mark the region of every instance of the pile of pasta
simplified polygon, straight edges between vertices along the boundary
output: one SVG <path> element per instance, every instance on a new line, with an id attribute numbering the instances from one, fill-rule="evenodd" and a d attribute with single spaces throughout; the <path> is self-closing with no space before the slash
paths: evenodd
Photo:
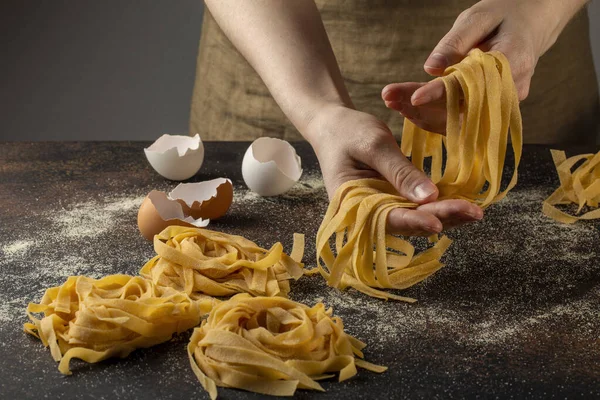
<path id="1" fill-rule="evenodd" d="M 485 53 L 475 48 L 462 62 L 447 69 L 441 78 L 446 88 L 447 116 L 446 136 L 426 131 L 405 118 L 401 147 L 402 152 L 420 169 L 426 171 L 426 160 L 430 165 L 430 176 L 439 189 L 439 199 L 464 199 L 485 208 L 505 197 L 517 182 L 517 172 L 522 150 L 522 126 L 518 98 L 507 59 L 499 52 Z M 317 264 L 319 270 L 330 286 L 343 289 L 349 286 L 375 297 L 408 301 L 415 300 L 394 295 L 380 289 L 403 289 L 422 281 L 442 267 L 440 258 L 452 242 L 444 236 L 433 247 L 418 255 L 414 255 L 414 247 L 407 241 L 385 233 L 387 215 L 393 207 L 416 208 L 417 204 L 411 203 L 399 196 L 391 185 L 372 179 L 347 182 L 336 191 L 317 234 Z M 509 136 L 511 140 L 514 164 L 512 177 L 505 188 L 501 188 Z"/>
<path id="2" fill-rule="evenodd" d="M 289 289 L 289 279 L 299 279 L 304 274 L 302 259 L 304 247 L 304 236 L 298 234 L 294 234 L 294 244 L 291 256 L 284 254 L 282 243 L 276 243 L 269 251 L 261 248 L 251 241 L 242 237 L 204 229 L 175 226 L 170 226 L 154 237 L 154 245 L 157 256 L 148 261 L 140 272 L 142 276 L 152 280 L 155 284 L 166 287 L 170 287 L 183 292 L 194 298 L 204 295 L 215 296 L 229 296 L 243 292 L 258 296 L 287 296 Z"/>
<path id="3" fill-rule="evenodd" d="M 542 209 L 544 214 L 554 219 L 559 222 L 571 224 L 579 220 L 590 220 L 600 218 L 600 210 L 598 206 L 600 202 L 600 152 L 593 154 L 585 154 L 572 157 L 567 159 L 564 151 L 552 150 L 551 153 L 560 181 L 560 185 L 552 195 L 544 201 Z M 555 205 L 564 205 L 566 204 L 577 204 L 578 207 L 575 215 L 570 215 L 558 209 Z M 585 206 L 597 209 L 579 215 Z M 577 164 L 579 165 L 572 171 Z"/>
<path id="4" fill-rule="evenodd" d="M 298 388 L 324 391 L 318 380 L 332 377 L 331 372 L 339 372 L 339 382 L 355 375 L 357 366 L 376 372 L 384 372 L 386 368 L 369 363 L 361 359 L 365 344 L 345 333 L 341 319 L 332 316 L 332 310 L 319 303 L 311 307 L 280 297 L 252 297 L 246 294 L 238 294 L 229 300 L 214 307 L 209 316 L 200 327 L 195 329 L 188 346 L 188 352 L 192 368 L 202 385 L 213 400 L 217 398 L 217 386 L 239 388 L 267 395 L 292 396 Z"/>
<path id="5" fill-rule="evenodd" d="M 304 270 L 300 262 L 304 249 L 304 236 L 294 234 L 294 247 L 291 257 L 285 254 L 279 242 L 269 251 L 260 248 L 250 241 L 241 237 L 207 230 L 172 226 L 167 228 L 156 237 L 155 244 L 159 255 L 148 262 L 141 272 L 142 276 L 110 275 L 98 280 L 83 276 L 70 276 L 62 286 L 47 289 L 40 303 L 30 303 L 26 311 L 31 322 L 24 324 L 24 331 L 37 337 L 49 348 L 54 359 L 60 361 L 59 370 L 65 374 L 70 374 L 69 365 L 71 359 L 76 357 L 92 364 L 112 357 L 125 357 L 137 348 L 149 347 L 169 340 L 173 334 L 182 332 L 199 325 L 202 316 L 206 315 L 219 300 L 211 296 L 227 296 L 245 290 L 270 296 L 286 296 L 289 291 L 289 279 L 301 277 Z M 175 266 L 168 260 L 185 263 L 180 268 L 181 281 L 170 275 Z M 42 314 L 39 319 L 33 314 Z M 207 278 L 199 272 L 206 273 Z"/>
<path id="6" fill-rule="evenodd" d="M 210 315 L 193 334 L 187 347 L 191 366 L 201 383 L 213 399 L 217 396 L 216 386 L 234 387 L 266 394 L 291 395 L 298 388 L 324 390 L 317 382 L 339 372 L 340 382 L 355 375 L 357 366 L 376 372 L 383 372 L 386 368 L 362 360 L 365 344 L 345 333 L 342 321 L 320 303 L 311 308 L 286 298 L 289 291 L 289 280 L 303 275 L 305 271 L 301 262 L 304 249 L 304 235 L 294 234 L 294 247 L 289 257 L 278 242 L 268 251 L 242 237 L 202 229 L 171 226 L 155 236 L 154 242 L 157 255 L 141 269 L 141 276 L 111 275 L 98 280 L 82 276 L 72 276 L 61 286 L 48 289 L 39 304 L 31 303 L 26 310 L 31 322 L 25 324 L 25 331 L 39 338 L 59 364 L 59 372 L 70 374 L 70 359 L 77 358 L 93 364 L 111 357 L 127 357 L 134 349 L 149 347 L 169 340 L 173 335 L 198 326 L 203 316 Z M 234 296 L 222 302 L 212 296 Z M 43 314 L 40 319 L 33 314 Z"/>
<path id="7" fill-rule="evenodd" d="M 61 286 L 48 289 L 39 304 L 30 303 L 26 311 L 31 321 L 25 324 L 25 331 L 39 338 L 45 346 L 49 347 L 55 361 L 60 362 L 59 371 L 64 374 L 71 374 L 69 367 L 71 358 L 77 358 L 93 364 L 111 357 L 126 357 L 135 349 L 149 347 L 170 340 L 173 334 L 183 332 L 199 324 L 201 315 L 208 313 L 215 302 L 210 299 L 194 301 L 184 293 L 165 287 L 159 287 L 148 280 L 138 276 L 118 275 L 111 275 L 98 280 L 82 276 L 72 276 Z M 43 313 L 43 318 L 37 319 L 33 313 Z"/>

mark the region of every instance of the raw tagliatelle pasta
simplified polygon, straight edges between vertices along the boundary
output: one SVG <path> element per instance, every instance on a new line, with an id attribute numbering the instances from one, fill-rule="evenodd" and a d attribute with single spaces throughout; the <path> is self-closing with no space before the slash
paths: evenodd
<path id="1" fill-rule="evenodd" d="M 447 116 L 445 137 L 419 128 L 409 120 L 405 118 L 401 144 L 401 150 L 406 156 L 410 156 L 414 165 L 423 171 L 425 158 L 431 157 L 431 178 L 440 191 L 439 199 L 464 199 L 477 204 L 484 208 L 502 199 L 517 184 L 517 172 L 522 152 L 522 124 L 517 92 L 513 81 L 509 63 L 503 54 L 496 51 L 485 53 L 478 49 L 473 49 L 463 61 L 446 69 L 442 80 L 446 89 Z M 506 156 L 509 133 L 514 157 L 514 168 L 511 180 L 505 189 L 501 191 L 502 178 Z M 443 169 L 442 165 L 444 149 L 446 150 L 446 161 Z M 464 98 L 464 105 L 461 105 L 461 92 Z"/>
<path id="2" fill-rule="evenodd" d="M 317 235 L 318 268 L 327 281 L 329 285 L 342 289 L 352 287 L 370 296 L 411 302 L 416 300 L 396 295 L 378 289 L 405 289 L 425 279 L 443 266 L 439 259 L 452 242 L 445 235 L 431 248 L 415 256 L 413 247 L 408 241 L 385 233 L 387 217 L 390 211 L 395 208 L 412 207 L 411 203 L 399 197 L 392 185 L 376 178 L 345 182 L 336 192 Z M 331 236 L 336 236 L 335 245 L 336 256 L 331 248 L 330 241 Z"/>
<path id="3" fill-rule="evenodd" d="M 173 334 L 182 332 L 198 325 L 202 316 L 209 312 L 216 300 L 207 298 L 200 301 L 195 301 L 185 294 L 169 288 L 160 288 L 147 279 L 125 275 L 111 275 L 98 280 L 82 276 L 70 276 L 62 286 L 47 289 L 39 305 L 31 302 L 26 310 L 31 321 L 24 326 L 26 332 L 39 338 L 45 346 L 49 346 L 53 358 L 60 362 L 59 369 L 63 374 L 71 374 L 69 367 L 70 359 L 77 358 L 93 364 L 111 357 L 126 357 L 135 349 L 149 347 L 169 340 Z M 38 313 L 44 314 L 39 320 L 33 315 Z"/>
<path id="4" fill-rule="evenodd" d="M 518 98 L 507 59 L 499 52 L 484 53 L 476 48 L 460 63 L 447 69 L 441 79 L 446 87 L 447 113 L 446 136 L 422 130 L 405 118 L 401 149 L 419 169 L 425 170 L 425 160 L 430 158 L 431 178 L 440 191 L 439 199 L 464 199 L 484 208 L 502 199 L 517 182 L 517 172 L 522 150 L 522 127 Z M 387 215 L 393 208 L 416 208 L 417 204 L 411 203 L 399 196 L 396 190 L 388 183 L 373 179 L 351 181 L 339 187 L 331 202 L 317 235 L 317 259 L 318 269 L 330 285 L 342 289 L 349 286 L 375 297 L 408 301 L 415 300 L 394 295 L 379 289 L 403 289 L 418 283 L 441 268 L 440 258 L 452 241 L 444 236 L 431 248 L 417 255 L 409 242 L 385 233 Z M 514 169 L 511 179 L 503 191 L 501 187 L 509 135 L 513 149 Z M 333 251 L 331 240 L 334 236 L 335 240 Z M 461 105 L 461 94 L 465 101 Z"/>
<path id="5" fill-rule="evenodd" d="M 204 295 L 215 296 L 230 296 L 237 293 L 245 292 L 257 296 L 286 296 L 289 291 L 289 279 L 302 277 L 304 270 L 301 261 L 304 248 L 304 236 L 299 234 L 294 234 L 294 247 L 291 256 L 286 255 L 281 244 L 277 243 L 268 250 L 261 248 L 251 241 L 242 237 L 204 229 L 170 226 L 154 237 L 154 245 L 157 256 L 150 260 L 140 271 L 140 275 L 150 278 L 156 285 L 170 287 L 183 292 L 194 298 Z"/>
<path id="6" fill-rule="evenodd" d="M 543 203 L 543 213 L 559 222 L 571 224 L 579 220 L 588 220 L 600 218 L 600 209 L 597 208 L 600 203 L 600 152 L 593 154 L 585 154 L 572 157 L 567 159 L 564 151 L 555 150 L 551 150 L 552 157 L 557 170 L 560 182 L 559 188 L 547 199 Z M 570 215 L 558 209 L 555 205 L 564 205 L 566 204 L 577 204 L 578 208 L 575 215 Z M 581 215 L 581 211 L 585 206 L 596 208 Z M 576 169 L 572 171 L 577 164 L 579 164 Z"/>
<path id="7" fill-rule="evenodd" d="M 214 307 L 210 314 L 200 327 L 195 329 L 188 346 L 188 352 L 192 368 L 203 386 L 213 400 L 217 397 L 217 386 L 238 388 L 269 395 L 290 396 L 298 389 L 324 390 L 316 380 L 328 378 L 339 372 L 339 380 L 342 381 L 356 375 L 356 366 L 376 372 L 382 372 L 387 369 L 361 360 L 365 344 L 345 333 L 341 319 L 332 315 L 332 310 L 319 303 L 312 308 L 285 298 L 277 297 L 252 297 L 247 294 L 238 294 L 229 300 Z"/>

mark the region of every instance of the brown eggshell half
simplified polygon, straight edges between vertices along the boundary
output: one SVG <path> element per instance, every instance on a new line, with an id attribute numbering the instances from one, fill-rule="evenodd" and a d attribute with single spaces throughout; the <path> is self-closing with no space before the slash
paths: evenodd
<path id="1" fill-rule="evenodd" d="M 168 194 L 170 198 L 178 201 L 181 205 L 185 214 L 196 218 L 216 220 L 226 214 L 233 201 L 233 187 L 231 181 L 225 178 L 218 178 L 209 181 L 194 183 L 185 183 L 179 185 Z"/>
<path id="2" fill-rule="evenodd" d="M 195 220 L 185 214 L 179 202 L 171 199 L 163 192 L 154 190 L 148 194 L 142 203 L 138 212 L 138 226 L 141 233 L 148 240 L 152 241 L 155 235 L 159 233 L 167 227 L 171 225 L 175 225 L 193 227 L 202 227 L 208 225 L 209 220 Z"/>

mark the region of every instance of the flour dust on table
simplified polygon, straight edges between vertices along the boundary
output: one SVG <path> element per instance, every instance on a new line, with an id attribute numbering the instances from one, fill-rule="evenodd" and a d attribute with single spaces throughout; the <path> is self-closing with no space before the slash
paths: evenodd
<path id="1" fill-rule="evenodd" d="M 144 197 L 130 197 L 116 196 L 107 198 L 102 202 L 93 200 L 72 204 L 63 209 L 52 210 L 32 215 L 24 223 L 30 225 L 38 225 L 37 236 L 28 238 L 18 237 L 0 246 L 0 286 L 15 289 L 0 291 L 0 322 L 19 321 L 23 318 L 27 303 L 40 298 L 47 287 L 58 286 L 69 276 L 83 274 L 96 278 L 115 271 L 115 263 L 119 260 L 121 265 L 124 260 L 139 258 L 138 249 L 127 246 L 127 240 L 123 240 L 123 231 L 130 232 L 126 235 L 138 234 L 136 230 L 130 229 L 128 221 L 135 222 L 136 211 Z M 17 289 L 25 284 L 31 289 L 26 295 L 19 297 L 13 296 Z M 98 240 L 110 242 L 110 247 L 98 245 Z"/>

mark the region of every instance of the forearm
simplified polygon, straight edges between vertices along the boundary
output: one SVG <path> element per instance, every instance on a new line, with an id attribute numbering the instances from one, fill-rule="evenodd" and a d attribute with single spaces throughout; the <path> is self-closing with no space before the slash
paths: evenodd
<path id="1" fill-rule="evenodd" d="M 555 18 L 554 29 L 549 33 L 550 35 L 549 39 L 545 45 L 541 49 L 541 55 L 549 49 L 569 22 L 590 0 L 541 0 L 542 3 L 547 3 L 549 11 Z"/>
<path id="2" fill-rule="evenodd" d="M 310 141 L 306 128 L 318 110 L 333 104 L 352 107 L 351 102 L 318 11 L 313 0 L 206 0 L 206 4 L 216 21 L 231 41 L 258 73 L 283 111 L 300 132 Z"/>

